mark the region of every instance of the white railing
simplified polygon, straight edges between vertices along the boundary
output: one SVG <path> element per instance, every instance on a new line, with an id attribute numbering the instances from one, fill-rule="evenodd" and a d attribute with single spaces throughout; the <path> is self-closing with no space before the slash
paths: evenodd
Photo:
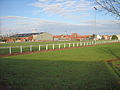
<path id="1" fill-rule="evenodd" d="M 29 51 L 30 52 L 35 51 L 39 51 L 52 49 L 55 50 L 53 49 L 67 48 L 76 47 L 85 46 L 98 44 L 111 43 L 116 42 L 120 42 L 120 40 L 113 40 L 109 41 L 94 41 L 84 42 L 70 43 L 64 43 L 52 44 L 38 45 L 33 45 L 21 46 L 7 47 L 0 47 L 0 54 L 6 54 L 19 53 L 28 52 Z"/>

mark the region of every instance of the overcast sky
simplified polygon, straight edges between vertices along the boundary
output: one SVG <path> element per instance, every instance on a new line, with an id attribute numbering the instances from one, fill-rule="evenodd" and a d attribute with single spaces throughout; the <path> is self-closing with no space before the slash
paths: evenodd
<path id="1" fill-rule="evenodd" d="M 48 32 L 55 35 L 56 34 L 69 34 L 73 33 L 86 34 L 91 34 L 95 33 L 95 10 L 92 8 L 95 6 L 98 8 L 100 8 L 98 6 L 94 5 L 94 0 L 0 0 L 0 29 L 2 33 L 2 34 L 13 33 L 30 33 L 33 31 L 32 30 L 36 29 L 37 32 Z M 113 17 L 108 14 L 104 14 L 103 12 L 96 11 L 96 32 L 99 34 L 113 34 L 120 33 L 120 24 L 117 24 L 117 21 Z"/>

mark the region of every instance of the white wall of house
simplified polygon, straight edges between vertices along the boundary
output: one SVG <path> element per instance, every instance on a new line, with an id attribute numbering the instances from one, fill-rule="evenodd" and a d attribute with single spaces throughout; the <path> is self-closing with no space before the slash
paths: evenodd
<path id="1" fill-rule="evenodd" d="M 116 35 L 118 38 L 119 41 L 120 39 L 120 34 Z"/>
<path id="2" fill-rule="evenodd" d="M 99 35 L 97 35 L 97 39 L 101 39 L 103 38 Z"/>
<path id="3" fill-rule="evenodd" d="M 20 40 L 16 40 L 16 42 L 22 42 Z"/>
<path id="4" fill-rule="evenodd" d="M 54 38 L 54 41 L 58 41 L 60 39 L 58 38 Z"/>

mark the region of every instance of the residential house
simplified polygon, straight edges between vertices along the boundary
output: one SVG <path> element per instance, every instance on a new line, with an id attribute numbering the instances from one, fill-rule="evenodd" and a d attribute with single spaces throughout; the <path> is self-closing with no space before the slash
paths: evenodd
<path id="1" fill-rule="evenodd" d="M 92 36 L 88 35 L 81 35 L 83 36 L 76 34 L 78 33 L 73 33 L 70 35 L 57 35 L 53 36 L 54 41 L 59 41 L 57 40 L 61 41 L 65 41 L 68 40 L 66 41 L 71 40 L 80 40 L 78 41 L 83 40 L 85 40 L 90 38 Z"/>
<path id="2" fill-rule="evenodd" d="M 98 35 L 96 36 L 97 40 L 101 40 L 102 38 L 102 36 L 100 35 Z"/>
<path id="3" fill-rule="evenodd" d="M 116 35 L 118 38 L 119 41 L 120 39 L 120 34 Z"/>
<path id="4" fill-rule="evenodd" d="M 89 40 L 91 37 L 91 35 L 82 35 L 78 38 L 77 39 L 81 41 L 82 40 Z"/>
<path id="5" fill-rule="evenodd" d="M 4 41 L 7 42 L 12 43 L 16 41 L 16 39 L 14 38 L 8 37 L 4 37 Z"/>
<path id="6" fill-rule="evenodd" d="M 111 40 L 111 36 L 107 35 L 102 35 L 102 39 L 105 40 Z"/>

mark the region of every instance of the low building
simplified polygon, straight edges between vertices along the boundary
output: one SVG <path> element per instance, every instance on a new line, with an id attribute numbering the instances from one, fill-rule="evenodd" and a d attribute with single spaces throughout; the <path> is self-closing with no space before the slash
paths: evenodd
<path id="1" fill-rule="evenodd" d="M 77 38 L 80 40 L 87 40 L 91 39 L 91 35 L 81 35 L 81 36 Z"/>
<path id="2" fill-rule="evenodd" d="M 20 42 L 33 41 L 33 35 L 38 35 L 40 33 L 25 33 L 23 34 L 17 34 L 10 37 L 12 37 L 16 38 L 16 42 Z"/>
<path id="3" fill-rule="evenodd" d="M 5 42 L 12 43 L 16 41 L 16 39 L 14 38 L 8 37 L 6 37 L 4 38 Z"/>
<path id="4" fill-rule="evenodd" d="M 61 40 L 61 35 L 54 35 L 53 38 L 54 41 L 58 41 Z"/>
<path id="5" fill-rule="evenodd" d="M 36 41 L 53 41 L 53 37 L 52 34 L 46 32 L 42 32 L 37 35 L 33 35 L 33 40 Z"/>
<path id="6" fill-rule="evenodd" d="M 53 38 L 52 34 L 51 34 L 44 32 L 40 32 L 42 33 L 31 33 L 17 34 L 10 37 L 12 37 L 16 38 L 16 42 L 26 42 L 39 41 L 52 41 L 53 39 Z"/>
<path id="7" fill-rule="evenodd" d="M 96 37 L 99 41 L 100 39 L 101 41 L 102 37 L 101 35 L 97 35 Z"/>
<path id="8" fill-rule="evenodd" d="M 102 35 L 102 39 L 105 40 L 111 40 L 111 36 L 107 35 Z"/>
<path id="9" fill-rule="evenodd" d="M 73 33 L 70 35 L 57 35 L 53 36 L 54 41 L 59 41 L 57 40 L 62 41 L 68 41 L 73 40 L 71 41 L 79 40 L 77 41 L 84 40 L 90 39 L 91 36 L 89 35 L 78 35 L 77 33 Z"/>

